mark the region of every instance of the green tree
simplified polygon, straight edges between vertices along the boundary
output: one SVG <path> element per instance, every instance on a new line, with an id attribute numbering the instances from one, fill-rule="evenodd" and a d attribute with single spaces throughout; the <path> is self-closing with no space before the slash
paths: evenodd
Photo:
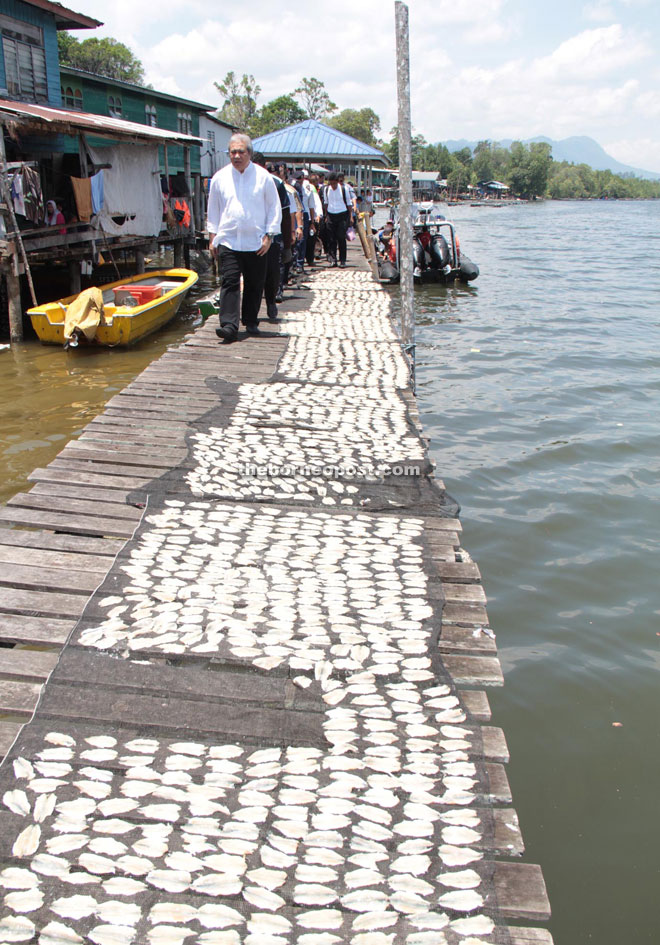
<path id="1" fill-rule="evenodd" d="M 253 133 L 258 136 L 266 134 L 279 129 L 284 128 L 302 121 L 307 117 L 304 111 L 291 95 L 282 95 L 266 104 L 259 110 L 253 122 Z"/>
<path id="2" fill-rule="evenodd" d="M 380 129 L 380 120 L 376 113 L 368 106 L 359 110 L 351 109 L 345 109 L 328 121 L 328 125 L 374 147 L 377 143 L 376 134 Z"/>
<path id="3" fill-rule="evenodd" d="M 527 146 L 519 141 L 514 141 L 510 147 L 511 158 L 507 181 L 515 193 L 523 197 L 532 198 L 543 196 L 546 191 L 550 169 L 552 163 L 551 146 L 544 142 L 536 142 Z"/>
<path id="4" fill-rule="evenodd" d="M 315 78 L 302 78 L 299 88 L 295 89 L 293 95 L 301 99 L 304 117 L 321 121 L 337 109 L 336 103 L 332 102 L 326 90 L 323 82 Z"/>
<path id="5" fill-rule="evenodd" d="M 252 75 L 243 74 L 242 79 L 238 79 L 233 71 L 229 71 L 221 83 L 213 83 L 224 100 L 223 104 L 219 112 L 219 117 L 223 120 L 236 127 L 242 132 L 251 135 L 257 112 L 257 99 L 262 89 Z"/>
<path id="6" fill-rule="evenodd" d="M 394 126 L 390 132 L 390 141 L 384 145 L 383 149 L 391 164 L 395 168 L 399 166 L 399 146 L 398 127 Z"/>
<path id="7" fill-rule="evenodd" d="M 128 47 L 113 38 L 90 38 L 80 42 L 65 31 L 58 33 L 58 47 L 59 59 L 62 64 L 88 72 L 139 85 L 144 85 L 144 70 L 141 62 L 136 58 Z"/>

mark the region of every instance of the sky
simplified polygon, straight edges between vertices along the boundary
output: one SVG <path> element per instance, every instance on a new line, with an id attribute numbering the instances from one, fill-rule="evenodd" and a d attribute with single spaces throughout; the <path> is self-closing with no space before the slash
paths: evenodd
<path id="1" fill-rule="evenodd" d="M 588 135 L 616 159 L 642 169 L 660 172 L 660 4 L 655 0 L 409 0 L 410 34 L 411 113 L 414 130 L 431 142 L 464 138 L 470 140 Z M 397 122 L 396 59 L 393 0 L 338 0 L 280 5 L 270 0 L 245 0 L 227 3 L 210 0 L 112 0 L 71 0 L 64 5 L 103 21 L 101 29 L 76 31 L 77 38 L 111 36 L 129 46 L 145 67 L 146 79 L 155 89 L 220 107 L 223 101 L 214 86 L 230 71 L 252 74 L 261 87 L 259 105 L 294 90 L 303 76 L 320 78 L 339 109 L 370 107 L 379 115 L 384 140 Z"/>

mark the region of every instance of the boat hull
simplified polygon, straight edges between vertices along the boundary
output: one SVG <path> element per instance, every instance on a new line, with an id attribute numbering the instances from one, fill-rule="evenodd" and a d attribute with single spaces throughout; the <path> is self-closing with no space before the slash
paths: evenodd
<path id="1" fill-rule="evenodd" d="M 105 323 L 98 326 L 93 344 L 104 346 L 128 346 L 134 344 L 162 327 L 175 317 L 188 292 L 197 281 L 198 275 L 190 270 L 172 269 L 151 272 L 128 278 L 103 286 Z M 28 311 L 34 329 L 41 343 L 61 346 L 65 343 L 64 330 L 65 307 L 78 296 L 71 296 L 53 303 L 37 306 Z M 131 307 L 123 305 L 105 304 L 116 288 L 158 283 L 161 282 L 166 289 L 161 296 L 144 304 Z"/>

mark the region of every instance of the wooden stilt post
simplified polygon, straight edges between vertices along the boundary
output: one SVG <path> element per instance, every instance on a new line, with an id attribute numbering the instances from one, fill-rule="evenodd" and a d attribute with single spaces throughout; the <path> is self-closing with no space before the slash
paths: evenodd
<path id="1" fill-rule="evenodd" d="M 72 295 L 80 293 L 81 289 L 81 277 L 80 262 L 74 259 L 69 261 L 68 266 L 70 285 L 70 290 Z"/>
<path id="2" fill-rule="evenodd" d="M 11 344 L 23 342 L 23 316 L 20 287 L 20 279 L 14 268 L 15 258 L 13 259 L 8 259 L 5 271 L 5 275 L 7 286 L 8 312 Z"/>
<path id="3" fill-rule="evenodd" d="M 145 273 L 145 254 L 143 249 L 136 249 L 135 258 L 136 256 L 136 270 L 138 274 Z"/>
<path id="4" fill-rule="evenodd" d="M 11 238 L 9 244 L 12 250 L 12 259 L 6 273 L 9 305 L 10 337 L 10 342 L 19 342 L 23 340 L 22 309 L 20 291 L 20 275 L 22 262 L 28 283 L 33 306 L 37 306 L 37 301 L 29 263 L 16 218 L 7 179 L 6 154 L 4 140 L 4 125 L 0 125 L 0 196 L 5 206 L 3 213 L 5 221 L 5 228 Z"/>
<path id="5" fill-rule="evenodd" d="M 413 261 L 412 180 L 412 159 L 411 128 L 408 7 L 399 0 L 395 1 L 397 71 L 400 203 L 399 208 L 399 260 L 401 303 L 401 330 L 404 349 L 410 361 L 413 392 L 415 388 L 415 329 Z"/>

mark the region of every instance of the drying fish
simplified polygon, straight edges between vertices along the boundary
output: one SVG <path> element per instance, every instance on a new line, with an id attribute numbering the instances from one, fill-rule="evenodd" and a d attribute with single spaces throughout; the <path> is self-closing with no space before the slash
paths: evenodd
<path id="1" fill-rule="evenodd" d="M 132 945 L 135 935 L 135 929 L 129 926 L 111 925 L 103 924 L 95 927 L 88 933 L 88 938 L 98 945 Z"/>
<path id="2" fill-rule="evenodd" d="M 102 886 L 105 892 L 110 895 L 123 896 L 133 896 L 142 892 L 147 888 L 145 884 L 136 880 L 126 877 L 115 876 L 103 882 Z"/>
<path id="3" fill-rule="evenodd" d="M 0 940 L 4 943 L 9 943 L 30 941 L 35 933 L 35 926 L 30 920 L 22 916 L 7 916 L 0 919 Z"/>
<path id="4" fill-rule="evenodd" d="M 481 907 L 483 904 L 483 897 L 472 890 L 465 891 L 461 890 L 445 894 L 438 899 L 439 903 L 445 908 L 463 912 L 469 912 Z"/>
<path id="5" fill-rule="evenodd" d="M 7 791 L 3 796 L 3 804 L 7 807 L 14 813 L 20 816 L 27 816 L 31 810 L 31 805 L 24 791 L 20 790 Z"/>
<path id="6" fill-rule="evenodd" d="M 45 926 L 40 932 L 39 937 L 39 945 L 82 945 L 83 939 L 68 927 L 56 921 L 52 921 Z"/>
<path id="7" fill-rule="evenodd" d="M 20 913 L 28 913 L 39 909 L 43 904 L 44 898 L 43 894 L 40 890 L 33 888 L 34 889 L 22 890 L 13 892 L 6 895 L 4 899 L 5 904 L 15 912 Z"/>
<path id="8" fill-rule="evenodd" d="M 41 837 L 41 828 L 37 825 L 30 825 L 19 834 L 14 843 L 12 849 L 12 854 L 17 857 L 25 857 L 30 856 L 35 853 L 38 848 Z"/>
<path id="9" fill-rule="evenodd" d="M 250 886 L 243 889 L 243 897 L 253 905 L 260 909 L 265 909 L 273 911 L 281 908 L 285 905 L 285 901 L 282 897 L 275 893 L 255 886 Z"/>
<path id="10" fill-rule="evenodd" d="M 183 945 L 185 939 L 195 933 L 191 930 L 185 929 L 178 927 L 164 925 L 160 925 L 148 931 L 147 936 L 150 945 Z"/>
<path id="11" fill-rule="evenodd" d="M 218 904 L 205 904 L 197 910 L 197 919 L 205 928 L 220 929 L 235 925 L 239 925 L 245 922 L 245 917 L 235 909 L 229 906 Z"/>

